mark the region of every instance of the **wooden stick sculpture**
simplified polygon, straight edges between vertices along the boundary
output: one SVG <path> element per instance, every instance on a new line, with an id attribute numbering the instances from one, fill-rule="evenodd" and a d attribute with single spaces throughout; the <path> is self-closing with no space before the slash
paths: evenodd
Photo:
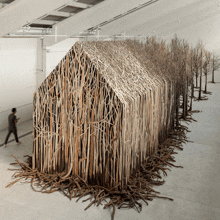
<path id="1" fill-rule="evenodd" d="M 115 207 L 122 208 L 135 208 L 139 213 L 143 207 L 139 200 L 143 200 L 147 205 L 154 197 L 173 200 L 167 197 L 159 196 L 159 192 L 153 190 L 153 185 L 160 185 L 164 183 L 161 173 L 167 175 L 166 171 L 172 166 L 177 167 L 173 156 L 175 148 L 182 149 L 181 144 L 187 141 L 186 134 L 187 128 L 179 123 L 181 119 L 191 121 L 192 106 L 194 95 L 194 77 L 198 78 L 198 69 L 203 70 L 200 53 L 204 49 L 201 44 L 193 49 L 185 42 L 175 37 L 169 45 L 152 37 L 142 44 L 135 41 L 93 42 L 76 43 L 42 84 L 34 95 L 33 122 L 33 157 L 27 156 L 26 164 L 19 162 L 15 156 L 16 163 L 21 167 L 12 175 L 16 179 L 5 187 L 9 187 L 20 180 L 30 179 L 33 190 L 45 193 L 60 191 L 70 199 L 78 197 L 77 201 L 83 197 L 89 194 L 90 203 L 85 209 L 86 210 L 93 205 L 99 205 L 105 202 L 104 208 L 113 207 L 112 220 L 115 214 Z M 192 100 L 188 106 L 189 96 Z"/>
<path id="2" fill-rule="evenodd" d="M 48 173 L 65 172 L 67 176 L 78 175 L 86 181 L 97 183 L 104 186 L 115 186 L 119 184 L 124 185 L 132 173 L 147 157 L 157 150 L 159 138 L 166 136 L 171 127 L 171 123 L 174 112 L 174 87 L 170 78 L 155 71 L 152 62 L 146 62 L 146 57 L 135 56 L 136 50 L 131 41 L 115 42 L 92 42 L 76 43 L 57 66 L 45 80 L 34 95 L 34 105 L 33 118 L 34 132 L 33 168 L 37 168 L 39 171 Z M 145 59 L 145 66 L 141 63 Z"/>

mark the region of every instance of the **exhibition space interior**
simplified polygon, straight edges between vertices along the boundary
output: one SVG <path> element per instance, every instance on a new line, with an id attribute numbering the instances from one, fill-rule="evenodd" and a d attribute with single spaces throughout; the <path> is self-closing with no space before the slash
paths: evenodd
<path id="1" fill-rule="evenodd" d="M 103 220 L 107 219 L 124 220 L 142 219 L 187 220 L 220 220 L 220 214 L 220 83 L 220 0 L 214 0 L 63 0 L 0 0 L 0 188 L 0 219 L 9 220 L 82 220 L 86 219 Z"/>

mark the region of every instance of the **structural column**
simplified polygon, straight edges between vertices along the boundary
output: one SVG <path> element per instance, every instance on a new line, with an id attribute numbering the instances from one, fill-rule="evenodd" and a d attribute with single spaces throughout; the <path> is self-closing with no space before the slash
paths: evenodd
<path id="1" fill-rule="evenodd" d="M 44 44 L 44 38 L 38 38 L 37 41 L 37 54 L 36 77 L 36 91 L 38 87 L 39 87 L 46 77 L 46 46 Z"/>

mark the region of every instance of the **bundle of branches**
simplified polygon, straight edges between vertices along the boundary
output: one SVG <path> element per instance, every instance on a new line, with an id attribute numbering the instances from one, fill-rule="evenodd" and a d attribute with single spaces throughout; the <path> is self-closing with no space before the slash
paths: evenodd
<path id="1" fill-rule="evenodd" d="M 162 174 L 166 176 L 168 169 L 170 172 L 170 167 L 182 167 L 180 166 L 176 166 L 172 163 L 175 162 L 173 154 L 178 153 L 173 150 L 176 148 L 182 150 L 181 144 L 187 142 L 186 134 L 187 128 L 182 125 L 170 132 L 169 138 L 159 145 L 157 152 L 147 158 L 136 170 L 123 188 L 119 185 L 108 189 L 99 185 L 93 185 L 86 182 L 79 176 L 67 176 L 63 173 L 49 174 L 40 172 L 36 169 L 32 169 L 32 157 L 27 155 L 26 163 L 19 162 L 17 158 L 14 155 L 16 162 L 10 165 L 18 165 L 21 167 L 17 169 L 9 169 L 17 172 L 12 176 L 16 179 L 5 187 L 10 187 L 15 183 L 22 180 L 31 183 L 31 186 L 34 191 L 45 193 L 51 193 L 57 191 L 61 192 L 71 200 L 73 198 L 79 198 L 75 201 L 79 200 L 83 197 L 90 195 L 90 197 L 82 201 L 84 202 L 90 200 L 90 204 L 84 209 L 86 210 L 94 204 L 98 206 L 101 204 L 104 205 L 104 209 L 108 207 L 113 207 L 111 219 L 114 219 L 116 206 L 118 209 L 125 208 L 134 208 L 140 213 L 142 209 L 142 204 L 140 200 L 144 201 L 144 203 L 148 205 L 148 201 L 151 201 L 155 198 L 160 198 L 167 199 L 172 201 L 172 198 L 164 197 L 159 195 L 160 193 L 154 190 L 153 186 L 163 185 L 165 181 L 162 178 Z"/>

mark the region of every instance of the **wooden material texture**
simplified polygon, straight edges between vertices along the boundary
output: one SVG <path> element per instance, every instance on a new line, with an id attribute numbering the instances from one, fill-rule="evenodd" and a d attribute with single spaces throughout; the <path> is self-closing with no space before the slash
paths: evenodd
<path id="1" fill-rule="evenodd" d="M 84 181 L 109 187 L 123 186 L 138 166 L 151 154 L 157 150 L 159 140 L 164 140 L 171 127 L 171 123 L 175 114 L 174 101 L 175 89 L 170 78 L 162 74 L 140 53 L 133 42 L 128 41 L 90 42 L 77 42 L 44 81 L 34 95 L 33 114 L 33 138 L 33 167 L 44 173 L 64 172 L 66 176 L 79 175 Z"/>

